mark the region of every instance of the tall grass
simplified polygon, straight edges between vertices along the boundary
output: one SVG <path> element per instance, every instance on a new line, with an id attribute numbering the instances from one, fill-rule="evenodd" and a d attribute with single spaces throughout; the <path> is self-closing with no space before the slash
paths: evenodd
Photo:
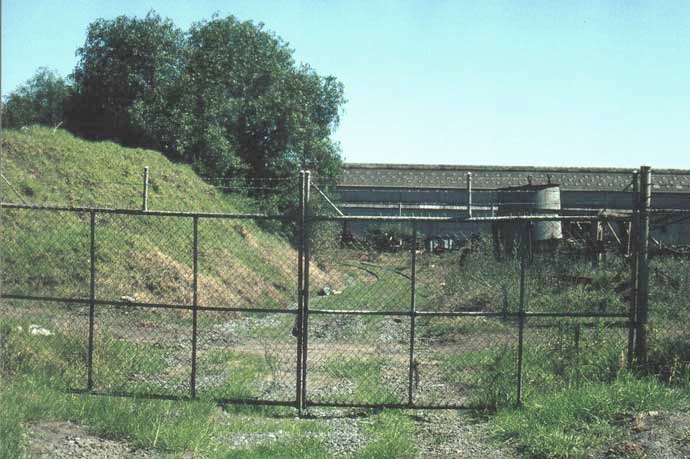
<path id="1" fill-rule="evenodd" d="M 538 458 L 566 458 L 585 457 L 599 449 L 617 444 L 625 435 L 625 428 L 621 421 L 630 416 L 645 410 L 690 410 L 690 398 L 685 390 L 670 389 L 655 378 L 638 378 L 628 374 L 623 374 L 611 383 L 603 384 L 592 384 L 579 389 L 572 389 L 534 396 L 528 400 L 522 409 L 507 409 L 499 411 L 492 421 L 496 435 L 500 440 L 512 442 L 524 456 Z"/>

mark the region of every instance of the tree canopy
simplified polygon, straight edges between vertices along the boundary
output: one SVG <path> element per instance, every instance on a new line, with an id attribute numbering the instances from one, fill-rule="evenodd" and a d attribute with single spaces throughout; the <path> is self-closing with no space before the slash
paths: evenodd
<path id="1" fill-rule="evenodd" d="M 337 126 L 345 100 L 342 85 L 334 76 L 321 76 L 307 64 L 296 63 L 289 45 L 262 25 L 232 17 L 217 17 L 193 24 L 187 32 L 151 11 L 144 19 L 121 16 L 111 20 L 99 19 L 89 25 L 84 45 L 77 50 L 78 61 L 69 85 L 52 73 L 40 73 L 8 98 L 3 111 L 3 125 L 14 126 L 32 123 L 55 124 L 63 116 L 69 129 L 85 137 L 113 139 L 126 145 L 159 149 L 172 159 L 190 162 L 201 175 L 247 180 L 295 177 L 299 168 L 308 168 L 323 176 L 336 176 L 340 165 L 339 146 L 329 137 Z M 50 105 L 49 110 L 31 108 L 38 101 Z M 53 107 L 54 94 L 58 94 L 59 107 Z"/>
<path id="2" fill-rule="evenodd" d="M 12 93 L 3 101 L 2 114 L 2 127 L 20 127 L 25 125 L 40 124 L 55 127 L 64 120 L 65 101 L 70 93 L 69 85 L 54 72 L 41 66 L 36 72 L 34 76 Z"/>
<path id="3" fill-rule="evenodd" d="M 71 128 L 84 136 L 117 140 L 123 144 L 158 148 L 164 144 L 150 134 L 156 131 L 149 124 L 157 122 L 156 118 L 142 118 L 136 109 L 142 105 L 160 110 L 166 105 L 165 99 L 184 71 L 184 35 L 172 22 L 150 12 L 144 19 L 131 18 L 123 16 L 110 20 L 99 19 L 89 25 L 84 45 L 77 50 L 78 63 L 73 73 L 74 93 L 70 104 L 69 119 Z"/>

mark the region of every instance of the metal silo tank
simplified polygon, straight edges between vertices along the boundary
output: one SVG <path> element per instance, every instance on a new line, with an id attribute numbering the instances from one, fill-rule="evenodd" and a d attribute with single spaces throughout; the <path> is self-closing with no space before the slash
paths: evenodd
<path id="1" fill-rule="evenodd" d="M 561 209 L 560 198 L 560 187 L 556 184 L 529 184 L 527 185 L 497 189 L 498 216 L 539 215 L 558 215 Z M 498 255 L 512 256 L 522 237 L 520 226 L 514 222 L 497 222 L 493 224 L 495 250 Z M 551 246 L 546 241 L 556 241 L 562 239 L 562 229 L 560 221 L 537 221 L 532 225 L 531 238 L 537 245 Z"/>
<path id="2" fill-rule="evenodd" d="M 533 206 L 533 215 L 559 215 L 561 210 L 560 187 L 556 184 L 552 185 L 543 185 L 535 187 L 533 194 L 531 195 L 531 199 Z M 535 241 L 544 241 L 561 239 L 563 238 L 561 221 L 539 221 L 534 224 L 533 236 Z"/>

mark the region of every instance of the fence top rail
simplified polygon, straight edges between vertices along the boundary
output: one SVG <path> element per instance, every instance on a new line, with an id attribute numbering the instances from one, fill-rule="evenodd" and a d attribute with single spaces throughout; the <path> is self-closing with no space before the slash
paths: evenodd
<path id="1" fill-rule="evenodd" d="M 393 203 L 382 203 L 374 201 L 342 202 L 340 207 L 349 208 L 403 209 L 436 210 L 454 210 L 465 211 L 469 208 L 467 204 L 461 204 L 457 205 L 409 202 Z M 562 207 L 559 212 L 566 213 L 572 213 L 576 215 L 579 213 L 597 214 L 606 213 L 610 216 L 615 213 L 627 217 L 631 215 L 634 210 L 629 208 L 577 207 Z M 682 215 L 685 214 L 690 214 L 690 208 L 660 208 L 650 207 L 649 213 L 665 213 Z M 497 202 L 492 204 L 474 204 L 471 206 L 473 210 L 482 211 L 498 210 L 500 206 Z M 555 212 L 555 209 L 533 207 L 524 207 L 531 211 Z"/>
<path id="2" fill-rule="evenodd" d="M 467 216 L 454 217 L 412 216 L 329 216 L 311 215 L 308 218 L 314 221 L 363 221 L 386 222 L 441 222 L 464 223 L 534 221 L 576 221 L 580 222 L 597 221 L 604 219 L 615 219 L 628 220 L 631 216 L 613 215 L 601 214 L 603 215 L 516 215 L 494 216 L 466 217 Z"/>
<path id="3" fill-rule="evenodd" d="M 35 205 L 0 202 L 0 208 L 51 211 L 78 212 L 83 212 L 87 213 L 92 211 L 98 213 L 129 215 L 152 216 L 183 217 L 189 217 L 227 219 L 245 219 L 268 220 L 288 220 L 292 218 L 288 216 L 280 214 L 238 213 L 202 212 L 170 211 L 159 210 L 161 211 L 130 209 L 63 206 L 41 205 Z"/>
<path id="4" fill-rule="evenodd" d="M 627 220 L 631 218 L 632 211 L 628 209 L 600 209 L 578 208 L 562 208 L 561 214 L 541 215 L 511 215 L 466 217 L 468 216 L 452 217 L 428 216 L 362 216 L 340 215 L 336 216 L 318 215 L 312 215 L 308 217 L 313 220 L 324 221 L 383 221 L 404 222 L 423 221 L 446 222 L 480 222 L 503 221 L 594 221 L 603 219 L 618 220 Z M 43 205 L 0 202 L 0 208 L 50 211 L 79 212 L 87 213 L 93 211 L 99 213 L 148 216 L 189 217 L 229 219 L 286 220 L 294 218 L 284 214 L 241 213 L 204 212 L 129 209 L 96 207 Z M 650 208 L 647 212 L 655 214 L 690 215 L 690 209 L 678 209 Z M 587 215 L 563 215 L 563 212 L 591 212 Z M 553 213 L 554 209 L 542 209 Z M 535 212 L 541 209 L 530 209 Z"/>

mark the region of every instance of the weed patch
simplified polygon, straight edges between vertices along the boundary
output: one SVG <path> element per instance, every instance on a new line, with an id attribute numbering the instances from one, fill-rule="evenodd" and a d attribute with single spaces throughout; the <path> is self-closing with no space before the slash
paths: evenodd
<path id="1" fill-rule="evenodd" d="M 583 457 L 602 446 L 614 444 L 622 438 L 622 432 L 615 423 L 624 415 L 647 410 L 670 409 L 687 409 L 690 401 L 686 392 L 671 389 L 653 378 L 639 379 L 624 373 L 611 384 L 592 384 L 583 388 L 557 392 L 545 395 L 533 395 L 521 409 L 506 409 L 499 411 L 491 421 L 498 439 L 512 442 L 528 457 L 548 458 Z"/>

